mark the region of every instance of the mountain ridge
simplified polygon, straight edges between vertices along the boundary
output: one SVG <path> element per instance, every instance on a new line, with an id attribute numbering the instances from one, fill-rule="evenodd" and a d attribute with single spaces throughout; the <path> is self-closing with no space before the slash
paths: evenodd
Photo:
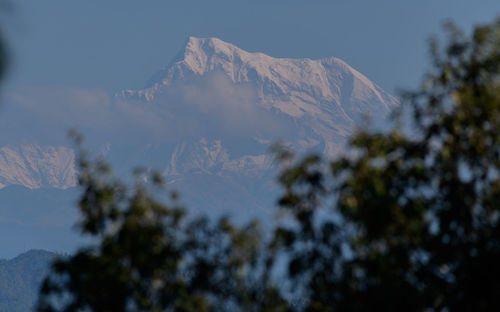
<path id="1" fill-rule="evenodd" d="M 189 37 L 183 51 L 168 65 L 153 75 L 145 89 L 136 91 L 132 90 L 123 90 L 116 95 L 142 97 L 149 101 L 153 99 L 155 91 L 162 85 L 167 85 L 176 73 L 182 77 L 183 69 L 202 76 L 209 71 L 220 69 L 227 72 L 233 82 L 249 81 L 249 74 L 244 66 L 232 66 L 228 64 L 249 64 L 250 68 L 255 70 L 261 80 L 269 79 L 274 74 L 279 78 L 292 81 L 309 80 L 322 87 L 316 90 L 313 84 L 306 86 L 311 88 L 313 95 L 334 98 L 335 96 L 328 87 L 332 86 L 325 73 L 327 67 L 335 67 L 341 71 L 350 73 L 356 80 L 370 88 L 381 102 L 388 100 L 398 103 L 397 99 L 384 91 L 372 82 L 368 78 L 339 58 L 331 57 L 317 59 L 303 58 L 279 58 L 270 56 L 260 52 L 248 52 L 234 45 L 213 37 L 205 38 Z M 392 107 L 391 103 L 384 103 L 387 110 Z M 275 83 L 279 79 L 270 79 Z M 280 71 L 277 67 L 282 67 Z"/>

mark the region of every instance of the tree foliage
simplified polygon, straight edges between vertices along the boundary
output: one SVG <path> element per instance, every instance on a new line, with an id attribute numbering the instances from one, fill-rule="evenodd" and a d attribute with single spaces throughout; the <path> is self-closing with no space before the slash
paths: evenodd
<path id="1" fill-rule="evenodd" d="M 397 128 L 387 133 L 359 132 L 350 142 L 355 154 L 330 162 L 328 170 L 320 170 L 318 158 L 307 158 L 282 174 L 281 179 L 287 189 L 281 203 L 293 212 L 300 225 L 298 230 L 286 233 L 285 237 L 294 237 L 285 244 L 293 246 L 306 238 L 313 249 L 299 252 L 290 264 L 292 276 L 305 274 L 309 300 L 305 310 L 314 311 L 490 311 L 500 309 L 496 296 L 500 293 L 500 213 L 500 41 L 500 20 L 495 23 L 475 28 L 470 38 L 450 24 L 448 28 L 449 43 L 441 50 L 435 41 L 432 45 L 433 67 L 421 89 L 404 95 L 406 112 L 399 121 L 411 124 L 411 133 Z M 333 196 L 334 204 L 329 206 L 339 215 L 339 222 L 330 221 L 314 227 L 314 216 L 320 212 L 318 203 Z M 341 246 L 340 240 L 348 250 L 343 257 L 335 256 Z"/>
<path id="2" fill-rule="evenodd" d="M 61 258 L 54 263 L 53 274 L 43 282 L 37 311 L 238 311 L 265 311 L 268 306 L 277 307 L 284 303 L 269 296 L 262 296 L 260 292 L 271 293 L 277 291 L 269 287 L 262 287 L 267 273 L 263 271 L 256 275 L 254 269 L 260 262 L 260 236 L 257 223 L 253 223 L 241 228 L 234 227 L 226 218 L 215 223 L 205 218 L 186 221 L 183 209 L 175 205 L 176 193 L 170 194 L 172 204 L 163 204 L 151 194 L 161 188 L 163 181 L 157 173 L 150 176 L 151 183 L 142 182 L 148 176 L 139 170 L 135 186 L 131 190 L 113 177 L 108 166 L 101 160 L 90 161 L 83 151 L 79 158 L 80 182 L 83 192 L 79 205 L 82 217 L 78 227 L 83 234 L 91 236 L 96 244 L 80 250 L 69 258 Z M 255 292 L 255 285 L 259 286 L 259 293 Z"/>
<path id="3" fill-rule="evenodd" d="M 285 167 L 279 178 L 284 190 L 280 205 L 290 218 L 275 228 L 271 241 L 264 240 L 255 222 L 243 227 L 233 225 L 225 218 L 214 224 L 205 218 L 187 222 L 181 209 L 155 201 L 146 183 L 138 183 L 132 191 L 109 178 L 107 167 L 99 163 L 81 162 L 81 184 L 84 190 L 80 206 L 83 215 L 80 230 L 97 238 L 97 244 L 55 264 L 53 275 L 44 282 L 38 311 L 78 311 L 88 309 L 95 311 L 457 311 L 496 311 L 500 309 L 497 297 L 500 291 L 500 90 L 500 20 L 492 24 L 476 27 L 469 37 L 448 25 L 448 41 L 444 48 L 432 43 L 432 68 L 420 90 L 404 94 L 399 123 L 406 123 L 406 127 L 378 133 L 360 131 L 352 138 L 347 155 L 327 162 L 315 155 L 293 160 L 285 150 L 278 155 L 294 164 Z M 53 300 L 55 294 L 62 300 L 56 305 Z"/>

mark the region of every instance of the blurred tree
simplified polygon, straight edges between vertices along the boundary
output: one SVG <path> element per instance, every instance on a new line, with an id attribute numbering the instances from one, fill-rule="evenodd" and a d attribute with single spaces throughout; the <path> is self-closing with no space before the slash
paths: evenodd
<path id="1" fill-rule="evenodd" d="M 110 177 L 108 167 L 100 161 L 90 163 L 84 155 L 80 157 L 80 183 L 84 190 L 80 205 L 82 220 L 79 226 L 83 233 L 95 236 L 96 244 L 55 262 L 53 274 L 46 279 L 41 291 L 38 311 L 425 311 L 498 311 L 500 288 L 500 93 L 500 20 L 492 24 L 476 27 L 469 38 L 449 24 L 447 45 L 443 50 L 433 41 L 433 67 L 420 90 L 406 93 L 399 118 L 411 131 L 396 128 L 382 133 L 360 132 L 353 137 L 348 155 L 327 163 L 313 155 L 295 161 L 287 150 L 280 149 L 276 155 L 290 163 L 281 173 L 280 179 L 285 191 L 279 204 L 292 217 L 278 226 L 270 243 L 265 244 L 255 222 L 243 227 L 234 226 L 225 218 L 214 224 L 205 218 L 187 222 L 181 208 L 162 204 L 151 195 L 151 190 L 162 181 L 157 175 L 151 176 L 152 184 L 138 182 L 132 191 Z"/>
<path id="2" fill-rule="evenodd" d="M 268 272 L 255 269 L 262 261 L 259 229 L 255 222 L 240 228 L 233 227 L 227 219 L 222 219 L 215 223 L 203 218 L 186 222 L 183 209 L 174 205 L 165 205 L 152 196 L 152 190 L 161 186 L 162 180 L 158 174 L 150 175 L 151 183 L 142 182 L 147 176 L 142 171 L 137 171 L 137 181 L 134 188 L 130 189 L 112 177 L 109 167 L 101 160 L 92 161 L 82 152 L 79 158 L 80 184 L 84 191 L 79 203 L 82 219 L 78 226 L 83 234 L 92 236 L 96 244 L 80 250 L 73 256 L 59 259 L 54 263 L 53 272 L 43 283 L 37 309 L 42 311 L 259 311 L 286 306 L 275 289 L 265 286 Z M 171 199 L 175 202 L 176 195 L 172 192 Z"/>
<path id="3" fill-rule="evenodd" d="M 500 198 L 500 20 L 492 24 L 476 27 L 469 38 L 452 25 L 448 25 L 448 44 L 442 51 L 434 39 L 432 43 L 433 67 L 420 91 L 406 93 L 399 119 L 411 132 L 399 129 L 377 134 L 360 131 L 351 141 L 352 153 L 328 164 L 329 170 L 324 170 L 319 157 L 307 157 L 283 172 L 280 178 L 286 190 L 280 204 L 291 211 L 298 225 L 295 229 L 283 228 L 278 230 L 275 247 L 290 253 L 289 274 L 306 293 L 304 309 L 308 311 L 499 311 L 500 305 Z M 320 215 L 333 210 L 328 222 Z"/>
<path id="4" fill-rule="evenodd" d="M 8 67 L 8 56 L 6 44 L 3 31 L 0 30 L 0 80 L 4 78 L 6 72 Z M 12 6 L 11 2 L 6 0 L 0 0 L 0 12 L 12 12 L 13 7 Z"/>

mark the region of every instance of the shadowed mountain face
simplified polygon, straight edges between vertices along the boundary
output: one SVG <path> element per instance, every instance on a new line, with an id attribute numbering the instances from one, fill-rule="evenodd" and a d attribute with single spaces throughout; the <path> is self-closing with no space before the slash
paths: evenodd
<path id="1" fill-rule="evenodd" d="M 157 170 L 164 174 L 171 187 L 180 191 L 183 201 L 190 209 L 211 214 L 228 213 L 239 219 L 258 217 L 266 219 L 271 215 L 278 190 L 274 180 L 277 171 L 275 162 L 269 152 L 269 145 L 278 140 L 298 152 L 317 151 L 329 157 L 342 153 L 346 138 L 358 127 L 366 127 L 365 116 L 372 117 L 374 127 L 383 124 L 385 118 L 398 101 L 349 65 L 335 57 L 317 60 L 275 58 L 259 53 L 251 53 L 215 38 L 189 38 L 185 46 L 172 62 L 153 76 L 143 90 L 123 90 L 112 96 L 93 90 L 42 88 L 26 88 L 10 94 L 6 104 L 8 120 L 0 125 L 0 144 L 10 144 L 0 150 L 0 186 L 19 185 L 31 189 L 44 188 L 71 189 L 75 184 L 74 154 L 61 139 L 70 127 L 76 127 L 84 134 L 91 149 L 109 160 L 121 176 L 137 165 Z M 15 203 L 0 207 L 0 222 L 6 219 Z M 53 205 L 46 203 L 43 208 L 48 215 L 63 203 L 55 201 Z M 2 190 L 6 199 L 10 191 L 7 187 Z M 35 143 L 32 145 L 18 145 L 18 141 Z M 40 207 L 22 207 L 37 212 Z"/>

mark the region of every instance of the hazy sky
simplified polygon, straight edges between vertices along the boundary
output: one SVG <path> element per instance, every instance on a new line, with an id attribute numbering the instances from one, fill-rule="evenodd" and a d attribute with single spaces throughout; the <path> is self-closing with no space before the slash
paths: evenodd
<path id="1" fill-rule="evenodd" d="M 179 118 L 179 123 L 164 118 L 163 109 L 179 106 L 191 113 L 189 106 L 172 101 L 170 106 L 140 106 L 113 100 L 110 94 L 124 88 L 140 89 L 156 71 L 167 65 L 183 46 L 188 36 L 217 37 L 249 51 L 260 51 L 276 57 L 300 57 L 317 58 L 335 56 L 344 60 L 391 93 L 398 87 L 416 87 L 427 66 L 427 40 L 431 34 L 440 34 L 443 21 L 450 18 L 466 29 L 479 22 L 491 22 L 500 12 L 500 0 L 10 0 L 14 6 L 13 11 L 0 13 L 0 24 L 6 34 L 11 53 L 11 68 L 6 80 L 6 91 L 0 95 L 0 145 L 35 142 L 50 145 L 69 144 L 66 135 L 68 129 L 75 127 L 83 133 L 90 144 L 105 144 L 107 152 L 109 142 L 128 143 L 134 147 L 123 154 L 117 149 L 116 155 L 131 158 L 126 164 L 138 165 L 155 158 L 145 157 L 138 143 L 174 141 L 194 130 L 208 136 L 212 130 L 218 135 L 245 136 L 255 130 L 267 130 L 274 135 L 282 133 L 266 126 L 288 128 L 273 119 L 271 123 L 240 97 L 245 96 L 244 89 L 233 89 L 234 94 L 228 93 L 222 83 L 219 91 L 211 84 L 207 84 L 211 97 L 189 92 L 190 98 L 211 109 L 211 115 L 203 120 L 197 115 Z M 0 257 L 16 255 L 27 241 L 28 248 L 69 249 L 74 239 L 58 229 L 31 227 L 31 219 L 23 220 L 23 215 L 40 217 L 25 210 L 11 209 L 7 215 L 4 208 L 0 217 Z M 205 180 L 196 181 L 194 189 L 201 188 Z M 257 151 L 255 145 L 249 145 L 248 150 Z M 237 108 L 230 106 L 233 102 L 241 103 Z M 44 212 L 42 220 L 51 219 Z M 210 100 L 219 106 L 209 107 Z"/>
<path id="2" fill-rule="evenodd" d="M 235 44 L 248 51 L 259 51 L 278 57 L 304 57 L 315 58 L 335 56 L 343 59 L 391 93 L 396 87 L 416 86 L 427 64 L 427 39 L 432 34 L 440 33 L 441 23 L 450 17 L 467 30 L 474 23 L 491 21 L 500 11 L 500 0 L 248 0 L 17 0 L 13 3 L 15 8 L 3 21 L 9 28 L 8 33 L 13 62 L 8 83 L 9 87 L 30 86 L 69 86 L 113 92 L 123 88 L 141 88 L 155 71 L 166 65 L 179 50 L 189 35 L 203 37 L 214 36 Z"/>

